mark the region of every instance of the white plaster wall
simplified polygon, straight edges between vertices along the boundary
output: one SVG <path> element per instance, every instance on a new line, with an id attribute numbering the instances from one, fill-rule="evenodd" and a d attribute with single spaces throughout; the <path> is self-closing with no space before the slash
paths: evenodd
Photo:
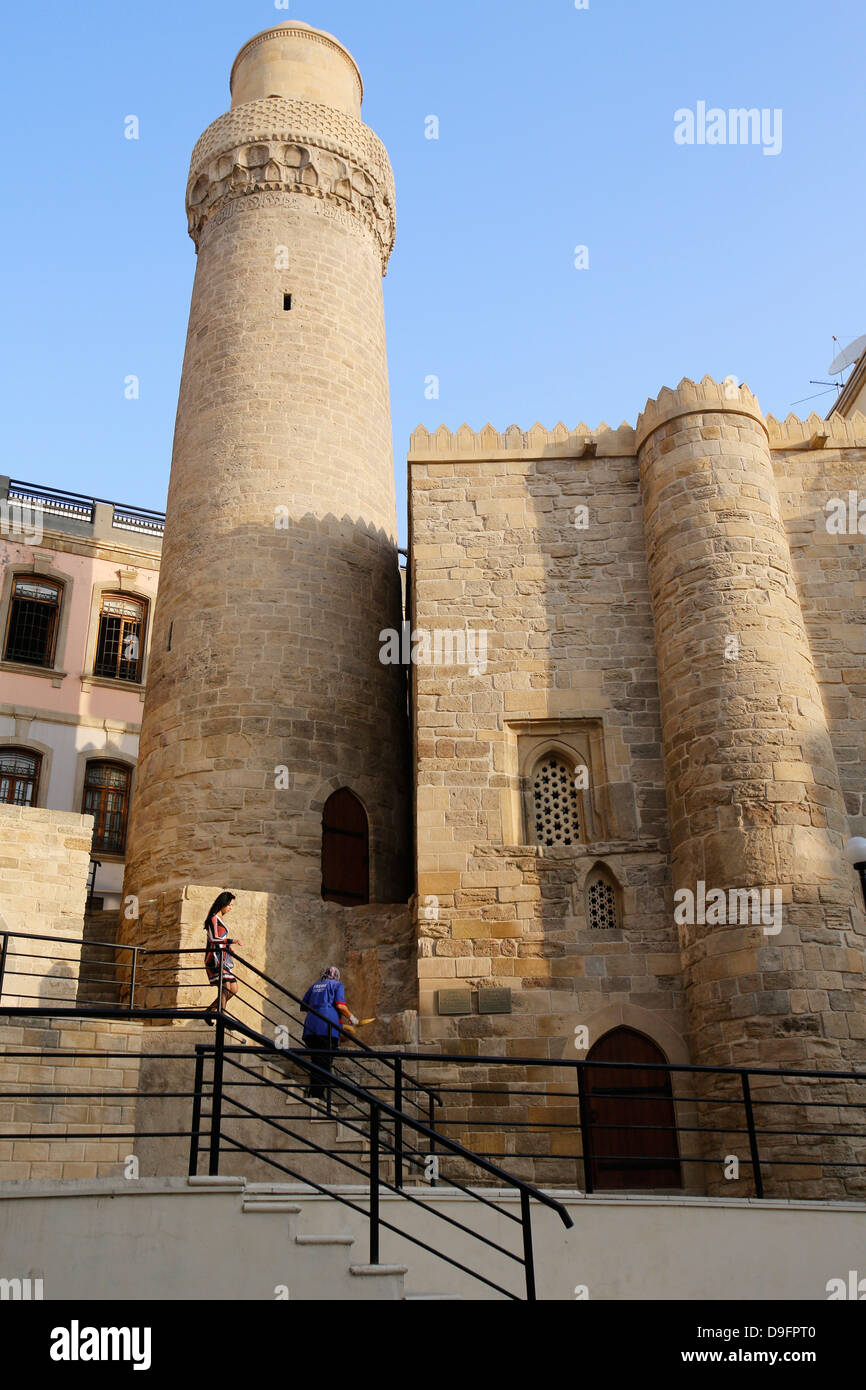
<path id="1" fill-rule="evenodd" d="M 0 1189 L 0 1277 L 43 1277 L 46 1299 L 273 1299 L 276 1285 L 288 1284 L 292 1300 L 315 1296 L 329 1278 L 339 1297 L 359 1297 L 359 1282 L 344 1279 L 347 1264 L 367 1261 L 367 1221 L 334 1202 L 294 1187 L 246 1184 L 241 1179 L 193 1189 L 181 1178 L 141 1182 L 5 1183 Z M 575 1227 L 566 1232 L 555 1213 L 533 1206 L 538 1293 L 542 1299 L 573 1301 L 577 1285 L 587 1285 L 590 1300 L 827 1300 L 827 1282 L 856 1270 L 866 1276 L 866 1203 L 798 1203 L 643 1197 L 616 1198 L 558 1194 L 571 1212 Z M 380 1259 L 407 1267 L 406 1292 L 492 1297 L 449 1266 L 396 1236 L 383 1232 Z M 479 1259 L 475 1241 L 398 1198 L 385 1196 L 381 1215 L 466 1262 Z M 423 1196 L 450 1215 L 514 1248 L 519 1248 L 519 1228 L 467 1198 L 427 1189 Z M 295 1246 L 295 1234 L 356 1236 L 354 1246 L 330 1247 L 328 1274 L 312 1248 Z M 269 1194 L 301 1207 L 299 1215 L 243 1211 L 244 1198 Z M 520 1288 L 518 1268 L 492 1252 L 479 1258 L 490 1278 Z M 511 1195 L 489 1193 L 516 1212 L 517 1204 Z M 358 1199 L 359 1189 L 339 1189 Z"/>

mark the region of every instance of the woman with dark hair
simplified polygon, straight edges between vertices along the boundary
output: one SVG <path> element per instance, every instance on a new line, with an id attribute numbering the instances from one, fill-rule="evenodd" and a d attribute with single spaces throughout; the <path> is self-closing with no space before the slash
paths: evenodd
<path id="1" fill-rule="evenodd" d="M 221 1006 L 226 1009 L 229 999 L 238 993 L 238 985 L 234 972 L 234 960 L 228 948 L 233 944 L 242 944 L 239 938 L 231 939 L 223 917 L 230 911 L 235 899 L 235 894 L 225 891 L 216 896 L 204 922 L 207 938 L 207 945 L 205 955 L 205 966 L 210 983 L 218 987 L 217 997 L 204 1016 L 211 1026 L 215 1020 L 211 1017 Z M 222 979 L 222 997 L 218 991 Z"/>

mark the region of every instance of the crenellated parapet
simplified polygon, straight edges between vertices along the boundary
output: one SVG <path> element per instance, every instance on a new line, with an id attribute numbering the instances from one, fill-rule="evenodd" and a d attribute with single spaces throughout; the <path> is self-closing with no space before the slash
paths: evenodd
<path id="1" fill-rule="evenodd" d="M 599 456 L 619 457 L 632 456 L 635 451 L 635 430 L 625 422 L 615 429 L 602 422 L 595 430 L 582 423 L 572 430 L 560 422 L 551 430 L 538 423 L 526 432 L 514 424 L 501 433 L 489 424 L 477 433 L 465 424 L 453 432 L 443 425 L 432 434 L 420 425 L 411 436 L 409 461 L 421 463 L 441 461 L 505 458 L 576 458 Z"/>
<path id="2" fill-rule="evenodd" d="M 385 273 L 394 244 L 396 227 L 394 177 L 384 145 L 364 122 L 341 110 L 310 101 L 271 96 L 236 106 L 210 125 L 196 145 L 191 160 L 186 199 L 190 235 L 198 247 L 203 228 L 216 213 L 231 204 L 241 205 L 251 197 L 258 200 L 250 206 L 259 207 L 262 195 L 293 195 L 322 201 L 376 237 Z"/>
<path id="3" fill-rule="evenodd" d="M 770 414 L 766 419 L 771 449 L 824 447 L 835 448 L 866 447 L 866 416 L 858 411 L 848 419 L 836 413 L 825 419 L 814 412 L 806 419 L 802 419 L 791 413 L 782 422 Z"/>
<path id="4" fill-rule="evenodd" d="M 718 381 L 708 375 L 698 382 L 684 377 L 676 388 L 663 388 L 655 399 L 648 400 L 634 427 L 625 422 L 613 429 L 605 421 L 593 429 L 582 422 L 572 429 L 561 422 L 551 429 L 537 423 L 526 431 L 515 424 L 500 432 L 490 423 L 477 432 L 465 424 L 453 431 L 444 425 L 431 432 L 421 425 L 411 435 L 409 461 L 423 463 L 481 459 L 623 457 L 634 456 L 656 430 L 686 415 L 721 412 L 730 418 L 740 416 L 758 425 L 772 450 L 825 447 L 835 448 L 866 447 L 866 416 L 859 412 L 848 419 L 834 414 L 827 421 L 813 412 L 806 420 L 790 414 L 783 422 L 772 415 L 764 416 L 758 400 L 749 387 L 732 377 Z"/>
<path id="5" fill-rule="evenodd" d="M 651 434 L 661 426 L 686 414 L 723 411 L 730 415 L 742 414 L 759 423 L 766 433 L 767 426 L 758 401 L 747 385 L 738 383 L 735 378 L 730 377 L 720 382 L 707 375 L 698 383 L 688 378 L 683 378 L 675 389 L 664 387 L 655 399 L 649 399 L 639 417 L 635 428 L 636 444 L 639 449 Z"/>
<path id="6" fill-rule="evenodd" d="M 813 412 L 803 419 L 791 413 L 782 421 L 771 414 L 764 417 L 757 399 L 748 386 L 731 377 L 720 382 L 707 375 L 699 383 L 685 377 L 675 389 L 664 387 L 655 399 L 649 399 L 634 428 L 638 449 L 653 431 L 669 421 L 690 413 L 721 410 L 730 415 L 740 414 L 755 420 L 766 433 L 771 449 L 828 447 L 833 448 L 866 447 L 866 416 L 860 411 L 848 418 L 835 414 L 826 419 Z"/>

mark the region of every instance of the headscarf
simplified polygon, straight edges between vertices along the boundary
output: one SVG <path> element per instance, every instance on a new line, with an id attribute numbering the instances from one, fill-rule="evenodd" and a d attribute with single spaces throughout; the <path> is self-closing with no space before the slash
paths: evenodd
<path id="1" fill-rule="evenodd" d="M 320 977 L 321 980 L 330 980 L 339 981 L 341 977 L 339 969 L 335 966 L 331 965 L 325 969 Z"/>

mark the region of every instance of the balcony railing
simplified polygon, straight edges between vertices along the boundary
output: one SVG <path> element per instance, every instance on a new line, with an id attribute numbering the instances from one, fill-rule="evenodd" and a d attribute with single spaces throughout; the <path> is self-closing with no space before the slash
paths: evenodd
<path id="1" fill-rule="evenodd" d="M 9 480 L 8 501 L 41 507 L 43 514 L 92 525 L 95 520 L 97 504 L 112 507 L 112 526 L 117 529 L 159 536 L 163 535 L 165 518 L 164 513 L 140 507 L 117 503 L 108 499 L 88 496 L 17 480 Z"/>

